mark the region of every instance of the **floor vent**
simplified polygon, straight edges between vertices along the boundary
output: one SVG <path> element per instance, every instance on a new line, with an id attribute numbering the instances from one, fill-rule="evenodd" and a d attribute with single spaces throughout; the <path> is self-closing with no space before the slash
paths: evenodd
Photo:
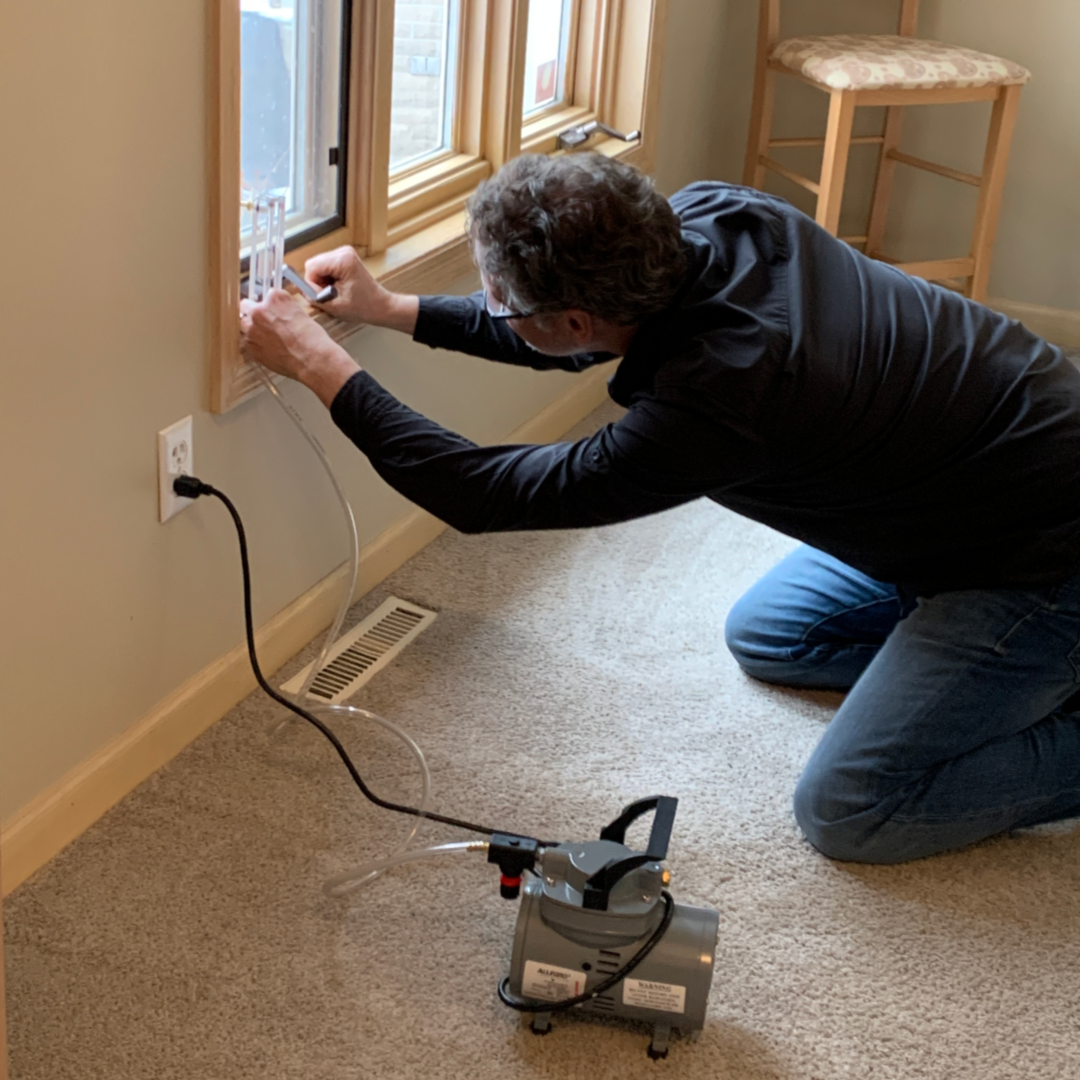
<path id="1" fill-rule="evenodd" d="M 436 618 L 436 613 L 392 596 L 358 625 L 337 641 L 329 651 L 326 664 L 313 681 L 307 695 L 333 705 L 345 700 L 387 664 Z M 280 687 L 284 693 L 293 695 L 300 690 L 313 665 L 309 665 Z"/>

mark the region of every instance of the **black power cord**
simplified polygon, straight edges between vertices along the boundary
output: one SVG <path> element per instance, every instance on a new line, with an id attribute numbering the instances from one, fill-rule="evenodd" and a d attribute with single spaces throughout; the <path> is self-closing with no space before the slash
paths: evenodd
<path id="1" fill-rule="evenodd" d="M 624 979 L 639 966 L 659 942 L 670 925 L 673 918 L 675 905 L 672 896 L 664 889 L 661 894 L 665 904 L 665 910 L 660 922 L 643 946 L 623 967 L 596 985 L 593 989 L 573 997 L 551 1002 L 530 1001 L 516 997 L 509 992 L 509 977 L 504 977 L 497 987 L 500 1000 L 506 1005 L 520 1012 L 535 1013 L 546 1013 L 564 1011 L 595 999 Z"/>
<path id="2" fill-rule="evenodd" d="M 478 833 L 489 835 L 501 831 L 486 826 L 396 803 L 380 798 L 368 787 L 340 741 L 330 728 L 306 710 L 276 691 L 263 676 L 256 653 L 251 598 L 251 578 L 245 530 L 238 512 L 231 500 L 222 492 L 194 477 L 181 476 L 174 479 L 173 490 L 177 495 L 192 499 L 207 495 L 213 496 L 222 502 L 231 515 L 237 531 L 242 566 L 246 638 L 250 663 L 260 688 L 274 700 L 302 718 L 319 730 L 335 749 L 355 783 L 366 798 L 381 808 L 428 819 Z"/>
<path id="3" fill-rule="evenodd" d="M 251 577 L 245 530 L 238 511 L 230 499 L 222 492 L 194 477 L 180 476 L 173 482 L 173 491 L 179 496 L 193 499 L 206 495 L 213 496 L 223 503 L 233 520 L 237 532 L 242 566 L 246 639 L 250 663 L 260 688 L 274 700 L 307 721 L 324 735 L 334 748 L 361 792 L 372 802 L 382 808 L 432 820 L 491 836 L 501 831 L 473 823 L 384 800 L 370 790 L 338 738 L 330 728 L 306 710 L 277 692 L 264 677 L 256 654 L 251 596 Z M 585 993 L 555 1002 L 536 1002 L 517 998 L 509 992 L 509 978 L 505 977 L 499 984 L 497 990 L 500 1000 L 514 1010 L 530 1013 L 561 1012 L 595 999 L 625 978 L 638 967 L 660 941 L 673 919 L 675 904 L 670 894 L 664 889 L 661 894 L 665 904 L 664 914 L 656 928 L 638 952 L 621 968 Z M 537 847 L 554 847 L 558 842 L 537 841 Z"/>

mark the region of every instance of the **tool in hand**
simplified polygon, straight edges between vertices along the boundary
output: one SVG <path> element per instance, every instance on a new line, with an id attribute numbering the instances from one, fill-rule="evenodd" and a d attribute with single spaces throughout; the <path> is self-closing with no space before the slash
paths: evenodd
<path id="1" fill-rule="evenodd" d="M 286 264 L 282 268 L 282 277 L 297 288 L 310 303 L 325 303 L 336 298 L 338 294 L 335 286 L 330 285 L 318 291 L 291 267 Z"/>

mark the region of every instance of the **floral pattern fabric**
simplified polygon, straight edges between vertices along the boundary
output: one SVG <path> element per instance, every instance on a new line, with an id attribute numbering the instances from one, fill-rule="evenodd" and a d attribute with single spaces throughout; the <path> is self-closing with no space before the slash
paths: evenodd
<path id="1" fill-rule="evenodd" d="M 1023 84 L 1030 80 L 1030 72 L 1010 60 L 937 41 L 889 35 L 835 35 L 794 38 L 781 42 L 773 52 L 773 58 L 788 68 L 831 89 L 844 90 L 970 88 L 992 85 Z"/>

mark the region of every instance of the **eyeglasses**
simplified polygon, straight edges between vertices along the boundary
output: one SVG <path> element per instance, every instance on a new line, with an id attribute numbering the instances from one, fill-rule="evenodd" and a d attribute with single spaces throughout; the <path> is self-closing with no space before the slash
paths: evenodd
<path id="1" fill-rule="evenodd" d="M 488 315 L 493 319 L 503 321 L 513 319 L 524 319 L 532 317 L 532 313 L 524 313 L 515 311 L 500 301 L 494 299 L 489 288 L 485 283 L 484 290 L 485 308 Z"/>

